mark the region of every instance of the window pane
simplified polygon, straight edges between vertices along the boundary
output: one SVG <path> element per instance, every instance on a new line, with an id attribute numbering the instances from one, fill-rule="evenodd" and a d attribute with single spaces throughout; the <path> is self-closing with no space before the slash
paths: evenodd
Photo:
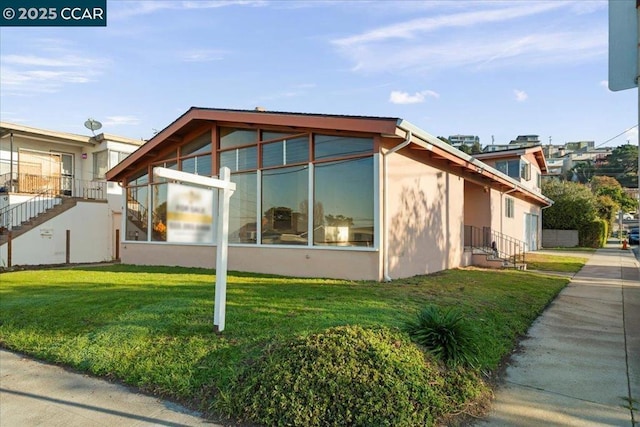
<path id="1" fill-rule="evenodd" d="M 255 144 L 257 143 L 257 131 L 255 130 L 242 129 L 226 128 L 220 128 L 220 149 L 224 149 L 246 145 Z"/>
<path id="2" fill-rule="evenodd" d="M 138 185 L 145 184 L 149 182 L 148 177 L 147 169 L 145 166 L 145 168 L 141 170 L 132 176 L 128 183 L 130 184 L 128 185 Z"/>
<path id="3" fill-rule="evenodd" d="M 102 179 L 109 168 L 108 163 L 108 153 L 105 149 L 105 151 L 101 151 L 93 154 L 93 179 Z"/>
<path id="4" fill-rule="evenodd" d="M 496 162 L 496 169 L 501 172 L 509 176 L 510 177 L 518 179 L 520 176 L 520 160 L 509 160 L 507 161 L 500 161 Z"/>
<path id="5" fill-rule="evenodd" d="M 236 190 L 230 200 L 229 237 L 229 243 L 256 243 L 257 219 L 256 219 L 257 191 L 257 183 L 256 172 L 241 174 L 233 174 L 231 179 L 236 185 Z"/>
<path id="6" fill-rule="evenodd" d="M 152 186 L 152 204 L 153 208 L 152 215 L 152 226 L 151 241 L 166 241 L 167 233 L 167 183 L 157 184 Z"/>
<path id="7" fill-rule="evenodd" d="M 248 147 L 246 148 L 238 149 L 222 152 L 220 154 L 220 167 L 224 166 L 229 167 L 231 171 L 236 171 L 256 169 L 257 167 L 257 147 Z"/>
<path id="8" fill-rule="evenodd" d="M 373 157 L 315 165 L 314 245 L 361 246 L 374 246 L 374 214 Z"/>
<path id="9" fill-rule="evenodd" d="M 181 148 L 181 157 L 192 154 L 211 153 L 211 134 L 209 130 L 207 132 L 188 143 Z"/>
<path id="10" fill-rule="evenodd" d="M 148 187 L 146 186 L 132 187 L 127 188 L 127 207 L 126 234 L 125 239 L 131 241 L 147 241 L 147 228 L 148 210 L 147 205 Z"/>
<path id="11" fill-rule="evenodd" d="M 262 157 L 263 167 L 270 167 L 291 164 L 308 162 L 308 138 L 297 138 L 290 140 L 285 140 L 267 144 L 262 146 Z"/>
<path id="12" fill-rule="evenodd" d="M 181 170 L 185 172 L 192 173 L 205 176 L 211 176 L 211 154 L 205 155 L 184 159 L 182 161 L 182 166 Z"/>
<path id="13" fill-rule="evenodd" d="M 369 138 L 362 138 L 346 137 L 322 135 L 314 135 L 314 158 L 318 160 L 336 157 L 342 157 L 364 153 L 371 153 L 373 150 L 373 139 Z"/>
<path id="14" fill-rule="evenodd" d="M 283 132 L 263 131 L 261 141 L 266 141 L 278 139 L 285 138 L 292 135 L 294 135 L 297 133 Z"/>
<path id="15" fill-rule="evenodd" d="M 308 205 L 308 166 L 293 167 L 264 171 L 262 177 L 262 240 L 262 244 L 301 244 L 306 245 L 308 241 L 307 231 Z"/>
<path id="16" fill-rule="evenodd" d="M 262 146 L 262 166 L 265 167 L 279 166 L 285 164 L 284 159 L 284 147 L 282 142 L 278 142 L 274 143 L 268 144 Z"/>

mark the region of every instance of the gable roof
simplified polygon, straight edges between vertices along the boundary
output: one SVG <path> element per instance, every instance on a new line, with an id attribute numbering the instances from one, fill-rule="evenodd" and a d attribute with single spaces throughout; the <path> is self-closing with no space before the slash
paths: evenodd
<path id="1" fill-rule="evenodd" d="M 440 140 L 434 136 L 400 118 L 388 117 L 357 116 L 266 111 L 261 109 L 251 110 L 240 110 L 192 107 L 184 113 L 107 173 L 106 178 L 110 181 L 122 181 L 129 174 L 139 169 L 138 164 L 146 158 L 154 157 L 169 144 L 182 142 L 184 137 L 213 121 L 230 126 L 236 125 L 240 126 L 286 128 L 293 131 L 362 132 L 402 140 L 409 139 L 410 149 L 427 151 L 431 157 L 449 166 L 458 168 L 468 178 L 491 184 L 503 191 L 514 189 L 520 192 L 523 196 L 543 205 L 551 205 L 551 200 L 539 193 L 524 187 L 512 178 Z"/>

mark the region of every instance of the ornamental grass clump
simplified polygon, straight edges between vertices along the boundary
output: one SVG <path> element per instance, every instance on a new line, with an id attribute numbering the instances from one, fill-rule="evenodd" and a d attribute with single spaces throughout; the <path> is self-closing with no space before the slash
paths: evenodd
<path id="1" fill-rule="evenodd" d="M 401 331 L 384 328 L 369 329 L 358 326 L 334 327 L 320 333 L 268 346 L 260 358 L 252 362 L 233 387 L 223 410 L 231 416 L 262 425 L 279 426 L 432 426 L 441 415 L 456 409 L 459 405 L 446 395 L 447 381 L 446 374 L 439 363 L 413 343 Z"/>
<path id="2" fill-rule="evenodd" d="M 477 364 L 477 356 L 478 348 L 474 338 L 474 332 L 470 324 L 466 322 L 463 314 L 454 308 L 442 309 L 436 306 L 429 306 L 418 313 L 416 318 L 405 323 L 405 330 L 415 342 L 425 347 L 428 351 L 448 365 L 453 367 L 461 365 L 472 367 Z"/>

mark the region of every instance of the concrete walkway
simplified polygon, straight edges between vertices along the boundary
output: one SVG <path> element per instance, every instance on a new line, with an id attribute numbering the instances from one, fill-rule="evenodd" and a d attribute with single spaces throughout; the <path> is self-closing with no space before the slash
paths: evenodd
<path id="1" fill-rule="evenodd" d="M 541 316 L 533 324 L 526 339 L 521 342 L 521 351 L 514 355 L 505 375 L 504 383 L 497 389 L 491 412 L 487 418 L 476 423 L 478 427 L 485 426 L 629 426 L 640 425 L 640 265 L 631 250 L 621 250 L 619 245 L 611 245 L 592 254 L 588 262 Z"/>
<path id="2" fill-rule="evenodd" d="M 33 427 L 37 426 L 58 427 L 70 427 L 115 426 L 122 427 L 155 426 L 215 426 L 176 404 L 145 395 L 123 386 L 80 374 L 70 372 L 58 366 L 43 363 L 0 349 L 0 427 Z"/>

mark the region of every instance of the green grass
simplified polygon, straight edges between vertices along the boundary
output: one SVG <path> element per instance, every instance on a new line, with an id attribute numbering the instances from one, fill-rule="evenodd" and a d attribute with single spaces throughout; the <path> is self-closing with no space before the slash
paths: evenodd
<path id="1" fill-rule="evenodd" d="M 214 271 L 201 269 L 115 265 L 111 266 L 13 272 L 0 275 L 0 346 L 98 375 L 120 380 L 160 396 L 172 398 L 196 409 L 205 410 L 228 391 L 249 361 L 257 358 L 268 343 L 319 332 L 338 325 L 380 326 L 398 328 L 425 306 L 456 307 L 476 327 L 479 350 L 478 366 L 484 372 L 495 370 L 530 324 L 568 282 L 565 278 L 531 272 L 470 269 L 454 270 L 387 283 L 294 278 L 230 272 L 228 278 L 226 318 L 226 329 L 221 335 L 213 332 Z"/>
<path id="2" fill-rule="evenodd" d="M 583 249 L 585 256 L 566 255 L 562 251 L 558 251 L 557 254 L 551 254 L 531 252 L 527 253 L 525 262 L 528 269 L 532 270 L 549 271 L 569 273 L 577 273 L 587 261 L 589 254 L 595 250 L 585 251 Z"/>

